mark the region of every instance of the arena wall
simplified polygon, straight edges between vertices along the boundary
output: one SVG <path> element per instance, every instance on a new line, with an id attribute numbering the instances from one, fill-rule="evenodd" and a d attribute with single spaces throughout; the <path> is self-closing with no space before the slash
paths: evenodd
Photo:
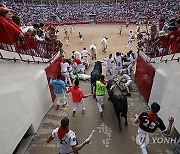
<path id="1" fill-rule="evenodd" d="M 0 129 L 0 136 L 1 140 L 0 149 L 1 149 L 0 153 L 4 154 L 8 154 L 12 153 L 27 131 L 29 131 L 28 134 L 34 134 L 37 130 L 43 118 L 52 106 L 52 101 L 50 91 L 47 82 L 46 72 L 44 70 L 47 64 L 30 64 L 22 62 L 17 62 L 4 60 L 0 60 L 0 90 L 1 88 L 0 95 L 0 124 L 1 122 Z M 11 53 L 7 53 L 12 57 L 19 56 L 15 53 Z M 3 51 L 0 51 L 4 56 Z"/>
<path id="2" fill-rule="evenodd" d="M 155 70 L 155 74 L 151 92 L 148 105 L 152 105 L 150 104 L 155 101 L 159 103 L 161 105 L 161 109 L 159 114 L 166 123 L 167 124 L 168 124 L 168 120 L 167 120 L 169 116 L 173 116 L 175 119 L 174 127 L 175 127 L 178 132 L 180 132 L 180 123 L 179 119 L 180 107 L 179 99 L 180 89 L 179 90 L 180 84 L 180 62 L 177 60 L 171 60 L 172 55 L 170 55 L 164 57 L 164 60 L 167 59 L 167 63 L 166 61 L 162 62 L 160 62 L 160 59 L 153 59 L 151 60 L 156 62 L 152 64 L 156 71 Z M 174 59 L 178 59 L 179 56 L 180 58 L 180 53 L 178 53 L 174 58 Z"/>

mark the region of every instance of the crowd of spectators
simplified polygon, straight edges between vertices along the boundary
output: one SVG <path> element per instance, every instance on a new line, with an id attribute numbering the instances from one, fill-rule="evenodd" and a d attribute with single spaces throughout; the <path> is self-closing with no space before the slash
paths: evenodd
<path id="1" fill-rule="evenodd" d="M 97 22 L 104 21 L 128 20 L 134 21 L 141 20 L 156 19 L 160 19 L 160 17 L 167 19 L 171 18 L 179 14 L 179 0 L 173 0 L 169 1 L 167 0 L 162 1 L 157 3 L 157 1 L 145 1 L 125 2 L 127 3 L 121 2 L 115 3 L 111 2 L 107 3 L 81 3 L 83 4 L 76 3 L 72 4 L 42 3 L 34 3 L 30 2 L 22 3 L 12 3 L 11 1 L 7 1 L 5 4 L 8 8 L 12 9 L 18 12 L 19 17 L 21 18 L 22 22 L 27 24 L 35 22 L 47 22 L 52 21 L 52 19 L 58 20 L 59 22 L 63 22 L 68 23 L 66 22 L 85 21 L 89 21 L 88 17 L 90 13 L 91 14 L 95 14 Z"/>
<path id="2" fill-rule="evenodd" d="M 151 57 L 162 57 L 166 55 L 180 53 L 180 16 L 176 17 L 178 18 L 173 18 L 167 21 L 163 18 L 159 19 L 158 25 L 157 23 L 151 23 L 149 30 L 147 28 L 147 32 L 145 33 L 139 33 L 138 36 L 139 41 L 137 47 L 138 47 L 138 51 L 142 51 L 149 55 Z"/>
<path id="3" fill-rule="evenodd" d="M 67 4 L 63 5 L 54 3 L 55 4 L 43 3 L 12 3 L 11 1 L 7 1 L 0 5 L 0 25 L 1 27 L 0 32 L 4 33 L 6 30 L 7 34 L 6 37 L 0 36 L 0 47 L 6 50 L 13 51 L 19 50 L 20 53 L 25 54 L 30 54 L 35 56 L 46 57 L 51 57 L 59 51 L 63 51 L 62 47 L 62 43 L 57 39 L 57 34 L 58 30 L 52 25 L 45 27 L 45 22 L 50 22 L 54 16 L 58 22 L 63 23 L 84 21 L 88 21 L 89 14 L 96 14 L 96 21 L 114 21 L 118 20 L 135 21 L 151 21 L 151 19 L 155 21 L 155 23 L 151 22 L 150 31 L 147 31 L 144 36 L 140 33 L 138 36 L 139 41 L 138 44 L 138 50 L 149 52 L 151 56 L 158 56 L 170 54 L 173 54 L 179 51 L 180 30 L 179 25 L 179 0 L 168 1 L 164 0 L 160 2 L 152 1 L 129 2 L 125 3 L 123 2 L 113 3 L 96 3 L 88 4 L 84 3 L 80 4 Z M 158 18 L 159 22 L 156 22 Z"/>

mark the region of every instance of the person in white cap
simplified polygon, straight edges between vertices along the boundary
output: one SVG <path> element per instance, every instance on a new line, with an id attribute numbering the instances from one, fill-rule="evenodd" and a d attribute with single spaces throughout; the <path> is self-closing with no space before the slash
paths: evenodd
<path id="1" fill-rule="evenodd" d="M 81 144 L 78 144 L 76 135 L 73 131 L 69 129 L 69 119 L 68 117 L 64 117 L 61 121 L 61 126 L 53 130 L 51 135 L 48 137 L 47 142 L 48 143 L 50 143 L 55 137 L 59 145 L 59 154 L 63 154 L 78 153 L 78 151 L 84 147 L 84 145 L 89 144 L 90 142 L 90 138 L 85 139 Z"/>

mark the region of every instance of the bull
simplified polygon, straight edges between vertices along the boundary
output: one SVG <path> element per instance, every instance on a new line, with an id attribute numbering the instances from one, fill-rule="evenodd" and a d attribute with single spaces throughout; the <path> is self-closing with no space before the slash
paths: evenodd
<path id="1" fill-rule="evenodd" d="M 118 84 L 113 80 L 109 80 L 107 83 L 107 89 L 109 97 L 109 100 L 112 102 L 116 116 L 118 120 L 119 126 L 120 131 L 121 129 L 121 117 L 124 117 L 125 119 L 125 125 L 128 125 L 127 118 L 128 104 L 126 96 L 122 93 L 120 88 Z"/>
<path id="2" fill-rule="evenodd" d="M 94 60 L 95 59 L 96 61 L 97 48 L 96 50 L 96 45 L 94 44 L 90 44 L 90 51 L 92 56 L 92 60 Z"/>
<path id="3" fill-rule="evenodd" d="M 106 52 L 107 46 L 107 39 L 109 38 L 105 37 L 101 40 L 102 50 L 104 52 Z"/>
<path id="4" fill-rule="evenodd" d="M 96 82 L 100 77 L 102 73 L 102 63 L 104 62 L 98 61 L 94 63 L 96 64 L 95 65 L 92 72 L 91 73 L 91 91 L 93 95 L 94 93 L 94 98 L 95 96 L 96 84 Z M 95 88 L 93 88 L 94 86 Z"/>

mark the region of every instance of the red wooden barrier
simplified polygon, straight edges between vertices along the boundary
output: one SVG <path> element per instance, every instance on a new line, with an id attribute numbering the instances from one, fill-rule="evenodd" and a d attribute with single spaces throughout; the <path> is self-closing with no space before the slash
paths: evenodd
<path id="1" fill-rule="evenodd" d="M 57 76 L 60 72 L 60 63 L 62 59 L 62 58 L 60 55 L 57 59 L 56 57 L 56 60 L 52 63 L 46 68 L 45 67 L 46 74 L 48 81 L 49 84 L 49 80 L 52 79 L 56 79 Z M 53 102 L 55 100 L 54 89 L 53 91 L 53 86 L 50 86 L 50 90 Z"/>
<path id="2" fill-rule="evenodd" d="M 155 73 L 155 69 L 148 63 L 145 61 L 141 55 L 138 55 L 136 68 L 135 79 L 138 86 L 147 103 L 148 103 L 151 91 L 152 86 Z"/>

